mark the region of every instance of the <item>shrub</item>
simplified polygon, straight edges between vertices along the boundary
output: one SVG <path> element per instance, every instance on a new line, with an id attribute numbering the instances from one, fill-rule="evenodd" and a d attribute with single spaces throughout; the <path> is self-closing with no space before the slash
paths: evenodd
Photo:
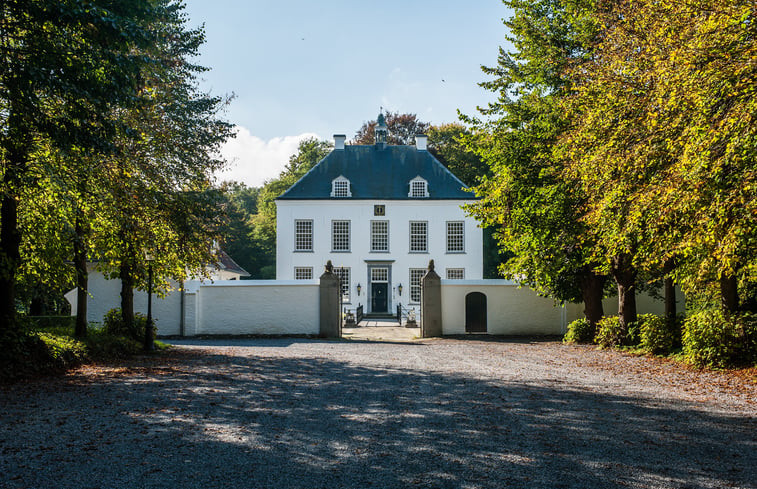
<path id="1" fill-rule="evenodd" d="M 676 338 L 674 330 L 663 317 L 658 316 L 651 314 L 644 314 L 639 316 L 640 330 L 640 346 L 644 349 L 652 353 L 659 354 L 666 354 L 670 352 L 674 345 Z"/>
<path id="2" fill-rule="evenodd" d="M 37 333 L 37 335 L 44 343 L 50 356 L 51 368 L 55 370 L 64 370 L 79 365 L 87 360 L 88 356 L 85 344 L 70 337 L 64 336 L 59 336 L 47 333 Z"/>
<path id="3" fill-rule="evenodd" d="M 0 348 L 3 353 L 0 357 L 0 381 L 7 382 L 44 374 L 58 372 L 77 365 L 87 360 L 87 349 L 83 344 L 67 336 L 59 336 L 49 333 L 27 332 L 19 332 L 15 334 L 6 334 L 0 338 Z"/>
<path id="4" fill-rule="evenodd" d="M 697 312 L 687 317 L 684 323 L 682 343 L 684 354 L 687 360 L 698 366 L 705 366 L 715 368 L 722 368 L 753 364 L 757 361 L 757 317 L 749 314 L 727 316 L 719 309 L 713 308 Z"/>
<path id="5" fill-rule="evenodd" d="M 146 316 L 137 312 L 134 316 L 134 323 L 133 328 L 129 329 L 123 321 L 120 308 L 115 308 L 108 311 L 104 317 L 103 327 L 103 331 L 108 334 L 115 336 L 120 336 L 132 339 L 139 342 L 144 341 L 145 329 L 147 322 Z"/>
<path id="6" fill-rule="evenodd" d="M 36 330 L 73 330 L 75 326 L 76 316 L 27 316 L 25 319 L 26 324 L 30 327 Z"/>
<path id="7" fill-rule="evenodd" d="M 101 330 L 95 330 L 90 332 L 84 340 L 89 350 L 91 357 L 99 359 L 121 359 L 130 357 L 141 352 L 142 348 L 142 340 L 138 341 L 132 338 L 119 335 L 113 335 Z"/>
<path id="8" fill-rule="evenodd" d="M 593 340 L 595 331 L 588 319 L 582 318 L 574 321 L 568 324 L 566 333 L 563 339 L 563 343 L 591 343 Z"/>
<path id="9" fill-rule="evenodd" d="M 622 329 L 619 317 L 615 316 L 611 316 L 609 317 L 603 317 L 597 324 L 597 332 L 594 341 L 603 348 L 609 348 L 624 345 L 625 335 Z"/>

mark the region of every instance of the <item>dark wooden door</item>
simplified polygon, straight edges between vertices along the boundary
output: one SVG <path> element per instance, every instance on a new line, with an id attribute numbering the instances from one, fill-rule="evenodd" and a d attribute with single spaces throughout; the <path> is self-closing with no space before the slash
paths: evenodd
<path id="1" fill-rule="evenodd" d="M 478 333 L 487 332 L 487 302 L 485 294 L 478 292 L 473 292 L 466 295 L 465 302 L 465 331 L 469 333 Z"/>
<path id="2" fill-rule="evenodd" d="M 372 283 L 371 307 L 371 312 L 388 312 L 387 305 L 388 307 L 387 301 L 388 283 Z"/>

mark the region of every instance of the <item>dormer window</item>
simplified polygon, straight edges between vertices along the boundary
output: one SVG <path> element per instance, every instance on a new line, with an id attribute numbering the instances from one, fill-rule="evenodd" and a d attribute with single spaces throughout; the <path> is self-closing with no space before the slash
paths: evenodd
<path id="1" fill-rule="evenodd" d="M 351 193 L 350 184 L 349 180 L 341 175 L 332 181 L 332 188 L 331 197 L 343 198 L 346 197 L 352 197 Z"/>
<path id="2" fill-rule="evenodd" d="M 419 176 L 417 176 L 409 182 L 409 192 L 408 197 L 415 198 L 423 198 L 429 196 L 428 191 L 428 184 L 426 180 Z"/>

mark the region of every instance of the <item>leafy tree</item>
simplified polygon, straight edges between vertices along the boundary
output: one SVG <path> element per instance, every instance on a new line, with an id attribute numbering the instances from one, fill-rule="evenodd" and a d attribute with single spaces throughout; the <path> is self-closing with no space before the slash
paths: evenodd
<path id="1" fill-rule="evenodd" d="M 588 64 L 576 67 L 576 92 L 566 102 L 575 123 L 563 141 L 562 149 L 573 175 L 579 178 L 590 202 L 586 220 L 598 228 L 603 254 L 628 268 L 661 269 L 680 283 L 691 298 L 718 282 L 723 308 L 731 314 L 739 309 L 738 282 L 746 292 L 755 280 L 755 248 L 757 229 L 755 222 L 755 128 L 751 121 L 755 114 L 755 28 L 753 3 L 744 1 L 729 2 L 714 0 L 697 5 L 671 1 L 618 4 L 597 14 L 604 30 L 594 58 Z"/>
<path id="2" fill-rule="evenodd" d="M 416 114 L 401 114 L 398 112 L 387 112 L 385 116 L 388 132 L 387 143 L 397 145 L 410 145 L 415 144 L 415 134 L 425 134 L 428 130 L 431 124 L 417 120 Z M 375 132 L 376 120 L 371 120 L 363 124 L 356 134 L 351 144 L 371 145 L 375 143 Z"/>
<path id="3" fill-rule="evenodd" d="M 468 145 L 491 168 L 491 175 L 482 177 L 475 191 L 482 199 L 468 209 L 485 225 L 493 227 L 501 248 L 513 254 L 501 268 L 501 273 L 560 301 L 584 301 L 586 318 L 594 325 L 603 315 L 602 301 L 606 276 L 596 272 L 597 264 L 592 255 L 595 245 L 594 232 L 581 221 L 586 197 L 562 177 L 561 163 L 552 154 L 553 146 L 568 125 L 558 101 L 570 87 L 571 79 L 565 75 L 566 68 L 590 55 L 594 28 L 590 18 L 591 10 L 588 4 L 558 0 L 505 0 L 505 4 L 513 10 L 515 16 L 504 22 L 511 34 L 508 38 L 515 48 L 513 52 L 500 51 L 497 67 L 484 67 L 482 71 L 495 78 L 480 85 L 498 94 L 498 101 L 481 110 L 484 119 L 463 117 L 464 121 L 473 125 L 474 132 L 465 138 Z"/>
<path id="4" fill-rule="evenodd" d="M 148 20 L 163 7 L 147 0 L 128 2 L 93 0 L 84 9 L 78 1 L 37 0 L 32 2 L 4 2 L 0 8 L 0 55 L 3 65 L 0 75 L 0 113 L 3 119 L 0 134 L 0 164 L 2 168 L 0 217 L 0 328 L 15 335 L 16 279 L 22 260 L 20 249 L 25 230 L 19 226 L 20 207 L 28 189 L 35 181 L 33 160 L 42 140 L 64 149 L 76 146 L 107 148 L 111 124 L 104 116 L 114 104 L 128 104 L 134 97 L 133 73 L 147 61 L 135 52 L 155 41 L 147 27 Z"/>
<path id="5" fill-rule="evenodd" d="M 256 279 L 274 279 L 276 274 L 276 210 L 275 199 L 295 183 L 331 151 L 331 143 L 311 138 L 299 142 L 297 153 L 291 156 L 287 164 L 277 178 L 267 181 L 262 188 L 249 188 L 236 182 L 225 186 L 227 214 L 227 219 L 223 229 L 225 238 L 223 245 L 227 252 Z"/>

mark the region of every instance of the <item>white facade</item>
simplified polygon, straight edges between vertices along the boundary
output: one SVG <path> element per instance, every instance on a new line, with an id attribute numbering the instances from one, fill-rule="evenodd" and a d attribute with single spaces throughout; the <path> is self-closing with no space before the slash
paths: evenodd
<path id="1" fill-rule="evenodd" d="M 336 269 L 349 269 L 349 285 L 345 287 L 345 307 L 353 309 L 362 303 L 366 313 L 393 312 L 400 303 L 405 307 L 419 306 L 419 290 L 411 280 L 417 281 L 433 258 L 438 273 L 445 279 L 448 268 L 465 279 L 482 279 L 483 261 L 483 235 L 475 220 L 466 216 L 461 206 L 474 201 L 417 199 L 413 200 L 356 200 L 345 198 L 328 200 L 277 200 L 277 280 L 307 279 L 307 269 L 312 269 L 312 279 L 316 279 L 323 273 L 325 263 L 330 259 Z M 309 249 L 297 250 L 296 222 L 312 222 L 312 244 Z M 414 230 L 425 228 L 426 242 L 425 251 L 412 251 L 410 240 L 411 223 L 416 223 Z M 372 241 L 372 231 L 382 231 L 384 226 L 388 229 L 387 250 L 374 251 L 385 247 Z M 384 286 L 387 293 L 385 309 L 381 300 L 377 303 L 371 300 Z M 345 220 L 348 230 L 347 251 L 335 250 L 344 247 Z M 381 228 L 375 229 L 372 222 L 387 222 Z M 335 231 L 342 239 L 335 242 Z M 386 269 L 386 273 L 380 271 L 372 272 L 373 269 Z M 300 241 L 299 248 L 308 248 Z M 448 245 L 452 245 L 453 251 L 448 251 Z M 379 211 L 375 206 L 384 206 Z M 462 237 L 462 248 L 458 243 Z"/>

